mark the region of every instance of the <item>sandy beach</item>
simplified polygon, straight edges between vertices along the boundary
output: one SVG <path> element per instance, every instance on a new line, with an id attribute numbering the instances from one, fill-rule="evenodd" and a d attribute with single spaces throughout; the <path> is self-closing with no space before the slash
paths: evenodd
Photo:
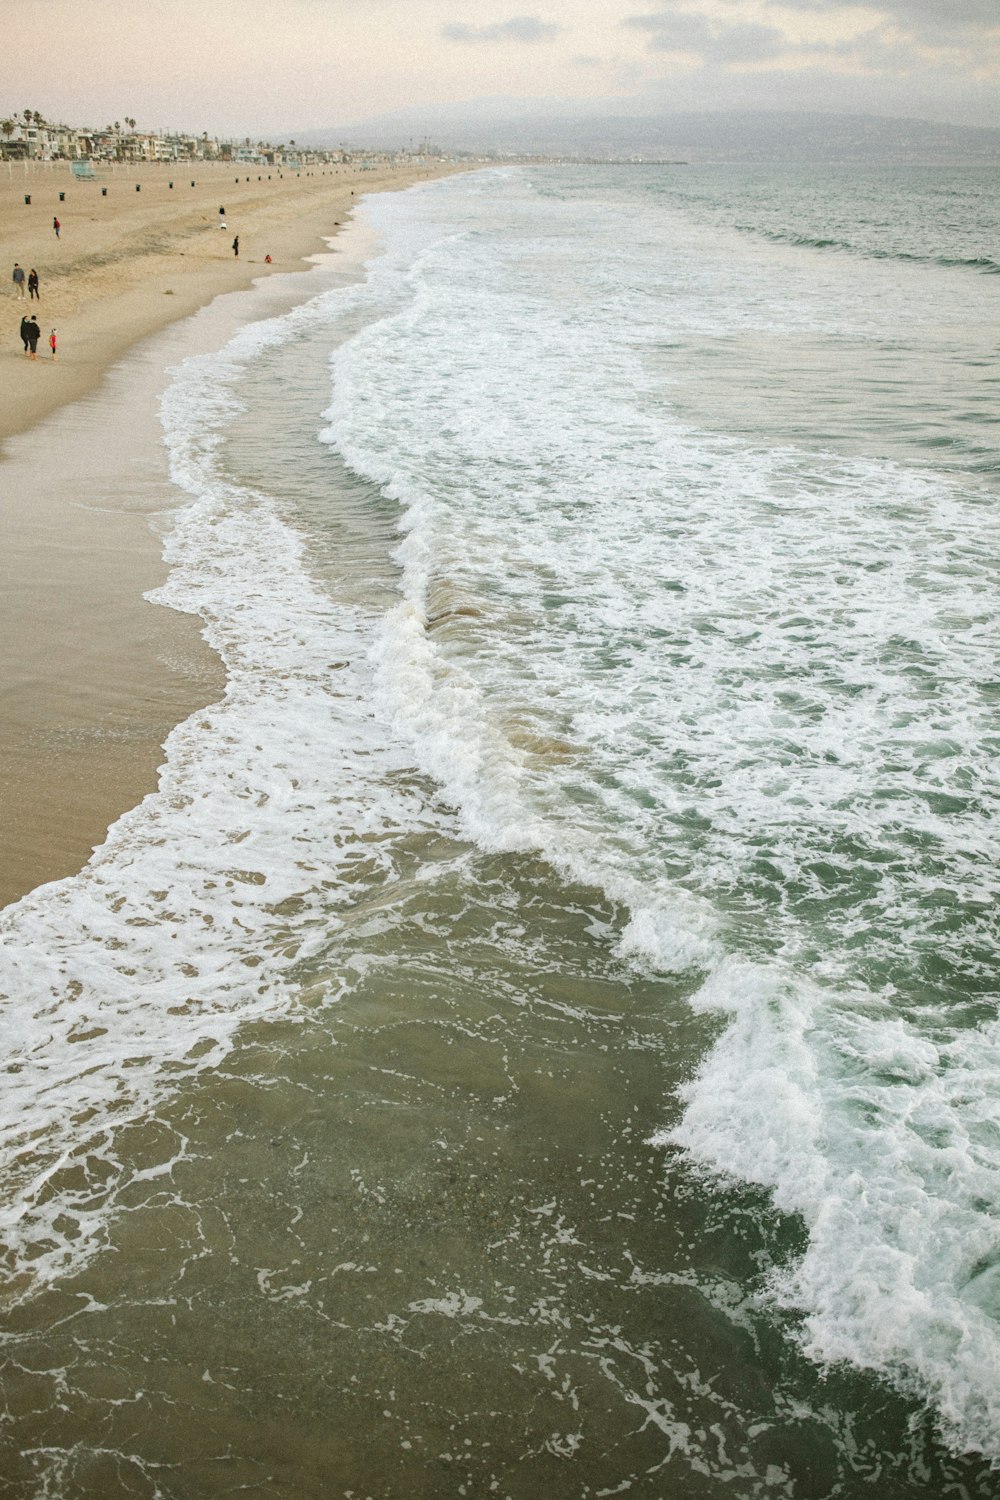
<path id="1" fill-rule="evenodd" d="M 9 312 L 0 407 L 0 553 L 4 560 L 0 610 L 0 677 L 5 705 L 0 731 L 0 904 L 7 904 L 42 882 L 76 872 L 103 838 L 110 823 L 154 787 L 162 742 L 173 725 L 223 690 L 222 670 L 200 637 L 197 622 L 146 602 L 141 595 L 163 580 L 149 476 L 129 467 L 136 425 L 156 421 L 152 398 L 138 411 L 130 383 L 110 392 L 124 417 L 118 442 L 95 453 L 85 400 L 114 382 L 115 362 L 147 338 L 225 293 L 249 287 L 259 277 L 305 269 L 305 258 L 321 252 L 362 194 L 406 187 L 452 167 L 316 167 L 294 173 L 201 162 L 105 168 L 94 181 L 75 181 L 67 164 L 12 164 L 0 180 L 0 257 Z M 21 315 L 36 310 L 42 333 L 37 361 L 26 358 L 17 332 Z M 117 476 L 115 504 L 87 505 L 87 485 L 110 470 Z M 19 299 L 11 275 L 15 263 L 39 273 L 40 302 Z M 51 362 L 47 342 L 52 327 L 58 329 L 58 360 Z"/>

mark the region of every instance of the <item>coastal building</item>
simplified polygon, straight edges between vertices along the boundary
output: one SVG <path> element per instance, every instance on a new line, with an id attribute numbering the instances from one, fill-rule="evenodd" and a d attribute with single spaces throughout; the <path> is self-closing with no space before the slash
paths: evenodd
<path id="1" fill-rule="evenodd" d="M 139 131 L 130 117 L 101 127 L 80 127 L 46 121 L 37 111 L 26 110 L 0 118 L 0 160 L 34 162 L 86 162 L 97 168 L 103 165 L 208 161 L 228 161 L 243 167 L 283 168 L 293 172 L 317 165 L 357 163 L 365 171 L 384 164 L 440 159 L 440 152 L 426 140 L 410 152 L 353 151 L 343 144 L 333 149 L 306 148 L 292 140 L 275 144 L 263 141 L 220 139 L 206 133 L 195 135 L 160 129 L 155 132 Z"/>

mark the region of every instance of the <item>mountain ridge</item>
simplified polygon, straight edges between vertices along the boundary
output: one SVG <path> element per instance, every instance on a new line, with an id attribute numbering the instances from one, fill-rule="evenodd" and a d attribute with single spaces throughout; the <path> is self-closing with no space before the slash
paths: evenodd
<path id="1" fill-rule="evenodd" d="M 629 159 L 744 160 L 887 158 L 891 159 L 1000 158 L 1000 129 L 980 126 L 949 125 L 915 118 L 843 113 L 743 110 L 638 114 L 573 112 L 573 106 L 564 102 L 539 111 L 539 101 L 499 99 L 456 105 L 400 110 L 349 125 L 296 132 L 299 143 L 329 147 L 344 144 L 351 148 L 410 149 L 426 141 L 444 150 L 487 156 L 522 155 L 571 156 L 613 160 Z"/>

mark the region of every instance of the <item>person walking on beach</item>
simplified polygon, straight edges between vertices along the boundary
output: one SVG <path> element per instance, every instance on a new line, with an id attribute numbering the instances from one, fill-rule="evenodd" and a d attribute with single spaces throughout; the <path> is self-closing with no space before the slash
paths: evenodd
<path id="1" fill-rule="evenodd" d="M 15 263 L 12 277 L 16 292 L 19 297 L 23 299 L 25 294 L 25 273 L 19 263 Z"/>
<path id="2" fill-rule="evenodd" d="M 235 258 L 238 258 L 239 254 L 239 237 L 237 234 L 232 243 L 232 247 Z"/>
<path id="3" fill-rule="evenodd" d="M 39 278 L 36 270 L 33 267 L 29 272 L 27 279 L 27 283 L 29 294 L 29 300 L 40 300 L 39 285 Z"/>
<path id="4" fill-rule="evenodd" d="M 52 362 L 55 362 L 57 357 L 57 330 L 53 327 L 48 340 L 51 353 Z"/>
<path id="5" fill-rule="evenodd" d="M 54 215 L 53 222 L 53 226 L 56 238 L 60 237 L 61 224 L 58 217 Z"/>
<path id="6" fill-rule="evenodd" d="M 32 314 L 26 325 L 25 330 L 28 340 L 29 358 L 33 360 L 37 359 L 37 346 L 40 335 L 40 327 Z"/>
<path id="7" fill-rule="evenodd" d="M 27 314 L 22 315 L 20 327 L 20 336 L 22 340 L 24 353 L 27 357 L 29 350 L 28 317 Z"/>

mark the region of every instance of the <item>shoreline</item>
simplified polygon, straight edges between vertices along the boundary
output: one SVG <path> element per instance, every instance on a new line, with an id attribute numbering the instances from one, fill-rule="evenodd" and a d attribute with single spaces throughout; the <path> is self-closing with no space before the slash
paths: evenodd
<path id="1" fill-rule="evenodd" d="M 0 414 L 0 548 L 4 575 L 0 598 L 0 680 L 8 710 L 0 727 L 0 907 L 44 884 L 78 873 L 117 819 L 156 788 L 168 732 L 226 688 L 221 664 L 202 638 L 201 621 L 145 599 L 167 576 L 154 519 L 181 502 L 167 477 L 157 403 L 169 367 L 192 353 L 220 347 L 245 321 L 301 300 L 298 275 L 316 274 L 357 201 L 370 193 L 407 188 L 457 169 L 341 170 L 325 181 L 301 180 L 262 202 L 257 182 L 238 188 L 230 167 L 207 174 L 198 204 L 178 203 L 164 176 L 152 189 L 88 224 L 56 274 L 43 269 L 41 253 L 20 263 L 38 268 L 42 283 L 40 353 L 34 364 L 10 340 L 1 358 L 20 363 L 9 369 Z M 11 241 L 11 192 L 3 187 L 1 244 Z M 51 325 L 59 327 L 59 359 L 54 365 L 42 351 Z M 51 233 L 48 193 L 32 190 L 33 206 Z M 61 251 L 72 243 L 75 222 L 63 204 Z M 225 234 L 207 214 L 226 206 Z M 11 297 L 16 318 L 33 304 Z M 235 232 L 241 236 L 238 261 L 229 248 Z"/>
<path id="2" fill-rule="evenodd" d="M 0 263 L 11 317 L 0 360 L 6 378 L 0 409 L 0 457 L 11 436 L 29 429 L 49 413 L 95 388 L 113 363 L 144 338 L 194 313 L 221 293 L 249 288 L 259 278 L 308 269 L 302 262 L 328 248 L 327 242 L 347 220 L 356 201 L 369 193 L 402 189 L 465 169 L 455 165 L 316 168 L 316 175 L 238 174 L 229 163 L 148 164 L 112 178 L 106 172 L 90 183 L 73 180 L 64 162 L 65 174 L 0 178 Z M 17 332 L 20 315 L 35 310 L 42 331 L 37 362 L 26 359 Z M 12 280 L 13 263 L 40 273 L 40 301 L 17 297 Z M 58 329 L 58 360 L 50 361 L 46 339 L 52 326 Z M 51 225 L 57 214 L 62 222 L 58 240 Z M 239 235 L 239 257 L 230 247 Z"/>

